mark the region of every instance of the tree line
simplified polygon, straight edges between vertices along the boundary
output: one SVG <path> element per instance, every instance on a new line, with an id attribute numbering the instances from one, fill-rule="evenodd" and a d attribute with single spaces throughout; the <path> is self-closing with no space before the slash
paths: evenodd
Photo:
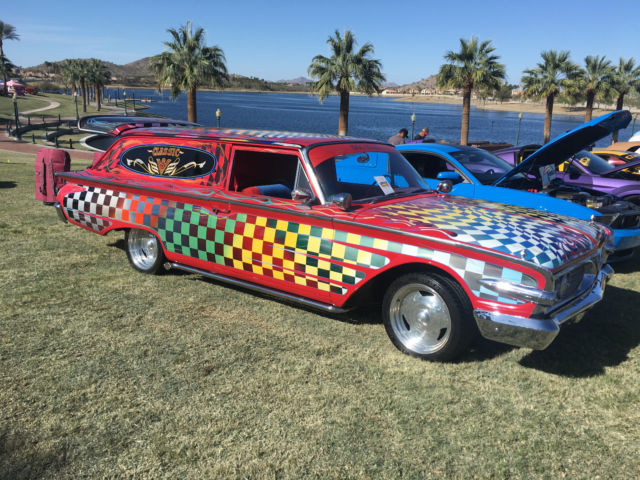
<path id="1" fill-rule="evenodd" d="M 585 102 L 585 121 L 590 121 L 595 101 L 611 102 L 615 98 L 617 110 L 623 108 L 625 96 L 632 92 L 640 92 L 640 68 L 633 59 L 620 58 L 616 66 L 604 56 L 586 56 L 583 68 L 571 60 L 569 51 L 548 50 L 541 53 L 541 60 L 535 67 L 524 71 L 521 81 L 523 97 L 545 101 L 544 143 L 549 141 L 554 102 L 561 93 L 571 103 Z M 204 28 L 194 28 L 189 20 L 184 26 L 167 29 L 171 40 L 164 42 L 166 51 L 151 58 L 150 66 L 159 88 L 169 88 L 172 98 L 176 98 L 180 92 L 186 92 L 188 121 L 197 122 L 196 91 L 204 87 L 222 87 L 229 79 L 224 52 L 219 46 L 206 46 Z M 355 91 L 369 95 L 379 93 L 385 78 L 380 60 L 373 58 L 374 48 L 370 42 L 357 49 L 354 33 L 348 30 L 342 34 L 337 30 L 327 40 L 331 56 L 317 55 L 313 57 L 307 73 L 312 77 L 311 91 L 316 93 L 321 101 L 330 94 L 337 93 L 340 99 L 338 130 L 339 136 L 348 134 L 349 93 Z M 506 97 L 505 69 L 490 40 L 480 41 L 476 36 L 469 39 L 460 39 L 459 50 L 446 52 L 436 77 L 436 83 L 439 88 L 454 88 L 462 91 L 462 113 L 460 143 L 466 146 L 468 138 L 471 98 L 473 93 L 484 97 L 490 92 L 501 98 Z M 87 96 L 93 95 L 100 110 L 101 93 L 111 77 L 107 67 L 97 59 L 70 59 L 62 63 L 62 74 L 71 85 L 74 93 L 80 88 L 83 101 L 83 112 L 86 112 Z M 13 26 L 0 21 L 0 64 L 5 82 L 14 65 L 4 56 L 2 40 L 19 38 Z M 258 82 L 263 89 L 267 87 L 257 79 L 251 78 L 244 83 L 251 89 Z M 612 138 L 617 141 L 617 131 Z"/>

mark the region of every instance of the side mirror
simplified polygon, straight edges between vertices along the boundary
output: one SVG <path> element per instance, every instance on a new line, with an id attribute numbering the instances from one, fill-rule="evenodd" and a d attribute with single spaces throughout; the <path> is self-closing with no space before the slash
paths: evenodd
<path id="1" fill-rule="evenodd" d="M 458 172 L 452 171 L 444 171 L 439 173 L 438 173 L 436 178 L 439 180 L 448 180 L 453 184 L 458 183 L 462 181 L 462 178 Z"/>
<path id="2" fill-rule="evenodd" d="M 291 196 L 292 200 L 306 204 L 310 203 L 314 198 L 313 194 L 309 191 L 305 189 L 297 188 L 292 191 Z"/>
<path id="3" fill-rule="evenodd" d="M 351 194 L 347 193 L 338 193 L 329 197 L 329 201 L 334 205 L 339 207 L 345 211 L 350 211 L 352 204 L 352 198 Z"/>
<path id="4" fill-rule="evenodd" d="M 453 184 L 451 180 L 447 179 L 445 179 L 440 182 L 437 187 L 437 191 L 440 193 L 444 193 L 446 194 L 450 193 L 453 187 Z"/>

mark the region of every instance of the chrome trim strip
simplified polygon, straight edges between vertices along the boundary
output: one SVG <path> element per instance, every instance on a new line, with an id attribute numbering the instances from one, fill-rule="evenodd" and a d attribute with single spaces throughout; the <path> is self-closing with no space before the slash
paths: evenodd
<path id="1" fill-rule="evenodd" d="M 576 299 L 573 304 L 559 312 L 555 312 L 553 316 L 541 319 L 519 317 L 488 311 L 474 310 L 474 316 L 478 327 L 482 336 L 488 339 L 521 347 L 543 350 L 553 341 L 559 332 L 561 325 L 572 320 L 579 321 L 585 312 L 602 299 L 606 283 L 614 271 L 607 265 L 602 269 L 592 289 Z"/>
<path id="2" fill-rule="evenodd" d="M 509 297 L 546 306 L 552 306 L 556 299 L 555 293 L 538 289 L 538 288 L 526 286 L 498 279 L 489 278 L 477 280 L 481 285 L 488 289 L 496 292 L 503 296 Z"/>
<path id="3" fill-rule="evenodd" d="M 344 313 L 350 310 L 297 296 L 270 288 L 233 278 L 213 273 L 203 270 L 173 262 L 169 262 L 168 267 L 190 272 L 188 273 L 199 274 L 209 278 L 233 285 L 241 287 L 261 293 L 280 298 L 296 303 L 330 313 Z"/>

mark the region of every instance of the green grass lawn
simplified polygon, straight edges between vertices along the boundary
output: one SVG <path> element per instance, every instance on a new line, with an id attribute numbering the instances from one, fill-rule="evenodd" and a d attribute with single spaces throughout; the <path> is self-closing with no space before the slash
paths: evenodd
<path id="1" fill-rule="evenodd" d="M 60 106 L 50 110 L 27 114 L 35 120 L 44 116 L 47 118 L 58 117 L 76 117 L 76 107 L 73 95 L 68 95 L 48 93 L 35 95 L 26 95 L 18 98 L 18 111 L 22 112 L 44 107 L 48 105 L 51 101 L 59 102 Z M 12 97 L 0 97 L 0 119 L 14 120 L 14 110 Z M 86 114 L 82 109 L 82 98 L 78 96 L 78 110 L 80 116 L 96 114 L 100 113 L 106 115 L 113 114 L 113 110 L 103 108 L 99 112 L 95 103 L 88 104 Z M 136 101 L 136 110 L 146 110 L 148 105 Z M 127 99 L 127 106 L 129 115 L 133 115 L 133 102 Z M 110 103 L 107 100 L 104 105 L 115 107 L 115 100 Z M 118 107 L 123 108 L 123 101 L 118 101 Z"/>
<path id="2" fill-rule="evenodd" d="M 375 307 L 336 317 L 298 308 L 189 274 L 173 273 L 155 277 L 137 273 L 127 265 L 121 232 L 102 237 L 59 221 L 53 209 L 34 201 L 33 156 L 0 152 L 0 240 L 4 248 L 0 265 L 0 479 L 41 478 L 170 478 L 354 478 L 420 479 L 429 478 L 637 478 L 640 453 L 640 281 L 640 260 L 618 266 L 604 298 L 579 324 L 565 328 L 548 350 L 537 352 L 484 342 L 455 364 L 426 363 L 399 353 L 387 338 Z"/>

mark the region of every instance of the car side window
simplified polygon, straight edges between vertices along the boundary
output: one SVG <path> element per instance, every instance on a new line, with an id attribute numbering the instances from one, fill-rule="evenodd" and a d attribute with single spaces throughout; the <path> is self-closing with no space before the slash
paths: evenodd
<path id="1" fill-rule="evenodd" d="M 310 191 L 309 183 L 300 164 L 299 157 L 291 154 L 267 152 L 252 150 L 237 150 L 234 155 L 231 176 L 229 182 L 229 189 L 250 195 L 263 195 L 286 199 L 291 199 L 291 194 L 298 184 L 303 185 Z"/>
<path id="2" fill-rule="evenodd" d="M 421 177 L 431 179 L 436 179 L 438 174 L 442 172 L 452 171 L 456 171 L 456 169 L 442 158 L 434 155 L 419 153 L 407 152 L 403 152 L 403 154 L 415 169 L 417 170 Z"/>

